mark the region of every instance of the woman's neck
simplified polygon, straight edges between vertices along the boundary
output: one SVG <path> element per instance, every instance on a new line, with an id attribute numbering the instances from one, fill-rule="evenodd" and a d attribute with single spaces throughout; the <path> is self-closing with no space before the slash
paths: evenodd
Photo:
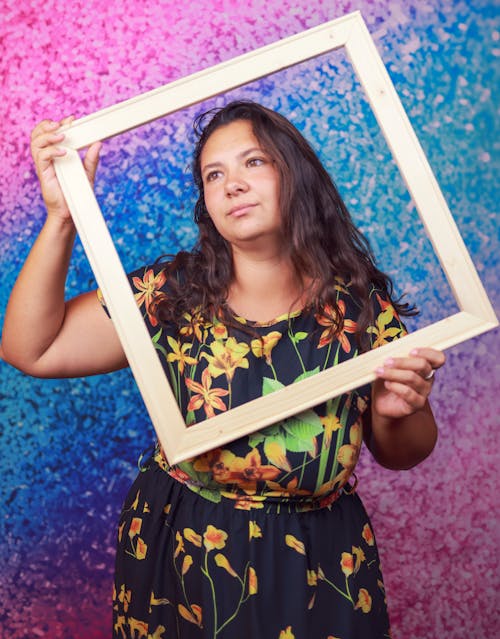
<path id="1" fill-rule="evenodd" d="M 281 253 L 266 255 L 255 255 L 241 254 L 235 250 L 233 257 L 234 278 L 230 286 L 227 302 L 232 311 L 246 319 L 263 322 L 270 321 L 279 316 L 295 310 L 301 309 L 303 305 L 304 287 L 296 273 L 289 259 Z"/>

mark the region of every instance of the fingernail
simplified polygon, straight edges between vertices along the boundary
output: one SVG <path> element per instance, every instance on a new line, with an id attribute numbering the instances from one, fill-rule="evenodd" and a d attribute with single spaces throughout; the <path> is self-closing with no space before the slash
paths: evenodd
<path id="1" fill-rule="evenodd" d="M 384 373 L 384 369 L 383 367 L 379 367 L 375 369 L 376 374 L 381 375 L 385 374 Z"/>
<path id="2" fill-rule="evenodd" d="M 419 349 L 413 349 L 410 351 L 410 355 L 417 356 L 419 351 L 417 350 Z"/>
<path id="3" fill-rule="evenodd" d="M 392 358 L 389 358 L 384 361 L 385 366 L 392 366 L 394 363 L 394 359 Z"/>

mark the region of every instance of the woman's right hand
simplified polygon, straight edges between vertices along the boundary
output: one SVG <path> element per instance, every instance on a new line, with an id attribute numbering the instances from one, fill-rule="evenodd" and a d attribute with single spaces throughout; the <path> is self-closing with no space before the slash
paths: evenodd
<path id="1" fill-rule="evenodd" d="M 74 119 L 74 115 L 60 121 L 44 120 L 35 127 L 31 136 L 31 151 L 37 175 L 40 182 L 42 194 L 49 216 L 56 217 L 64 221 L 71 221 L 71 216 L 54 169 L 53 160 L 58 157 L 63 157 L 66 153 L 65 147 L 60 146 L 64 139 L 64 134 L 57 131 L 64 125 L 70 125 Z M 89 147 L 85 155 L 83 162 L 89 181 L 93 185 L 99 158 L 99 153 L 102 145 L 99 141 Z"/>

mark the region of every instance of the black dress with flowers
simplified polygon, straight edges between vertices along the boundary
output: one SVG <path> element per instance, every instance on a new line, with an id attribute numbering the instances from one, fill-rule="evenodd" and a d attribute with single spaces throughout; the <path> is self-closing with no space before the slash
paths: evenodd
<path id="1" fill-rule="evenodd" d="M 119 526 L 114 595 L 113 637 L 117 638 L 172 639 L 381 639 L 390 635 L 383 584 L 373 532 L 362 504 L 350 481 L 362 441 L 361 415 L 369 406 L 369 387 L 364 386 L 225 446 L 169 468 L 159 449 L 145 463 L 126 499 Z M 226 326 L 216 319 L 204 323 L 194 312 L 180 332 L 160 326 L 148 312 L 153 295 L 168 293 L 162 264 L 138 270 L 130 278 L 137 300 L 187 423 L 195 423 L 358 355 L 354 333 L 359 310 L 347 284 L 337 282 L 338 305 L 344 316 L 344 331 L 333 339 L 330 322 L 306 312 L 296 312 L 262 325 L 235 317 L 238 328 Z M 374 289 L 371 294 L 376 322 L 367 328 L 373 348 L 402 335 L 405 331 L 385 294 Z"/>

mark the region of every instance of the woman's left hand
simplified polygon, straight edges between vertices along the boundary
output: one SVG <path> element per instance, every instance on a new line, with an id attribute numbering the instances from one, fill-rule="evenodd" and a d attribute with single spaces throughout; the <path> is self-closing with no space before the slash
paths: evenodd
<path id="1" fill-rule="evenodd" d="M 374 385 L 373 402 L 372 409 L 381 417 L 392 419 L 400 419 L 412 414 L 425 407 L 434 382 L 434 371 L 441 367 L 445 362 L 445 357 L 442 352 L 431 348 L 420 348 L 412 351 L 408 357 L 390 358 L 385 361 L 383 367 L 376 369 L 377 380 Z"/>

